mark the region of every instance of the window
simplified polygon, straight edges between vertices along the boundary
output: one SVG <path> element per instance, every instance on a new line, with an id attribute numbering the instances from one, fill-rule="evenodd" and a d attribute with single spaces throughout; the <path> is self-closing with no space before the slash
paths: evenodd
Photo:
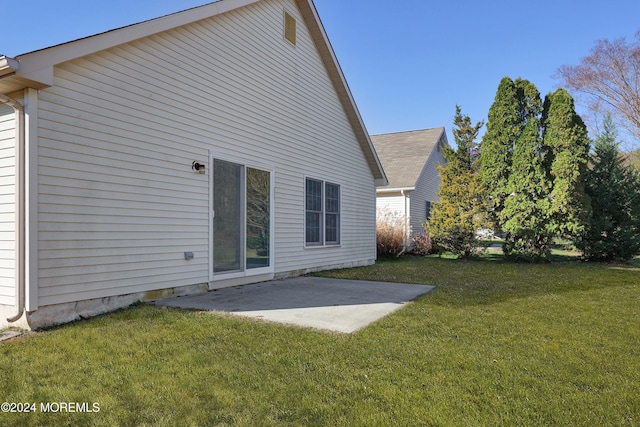
<path id="1" fill-rule="evenodd" d="M 340 244 L 340 188 L 338 185 L 326 183 L 325 188 L 326 197 L 325 198 L 325 215 L 326 233 L 325 244 Z"/>
<path id="2" fill-rule="evenodd" d="M 307 246 L 340 245 L 340 185 L 333 184 L 318 180 L 307 178 L 305 182 L 305 242 Z"/>
<path id="3" fill-rule="evenodd" d="M 296 21 L 294 17 L 285 11 L 284 14 L 284 36 L 287 41 L 294 45 L 296 44 Z"/>
<path id="4" fill-rule="evenodd" d="M 425 218 L 427 220 L 429 220 L 431 216 L 431 212 L 432 204 L 430 201 L 426 201 L 426 205 Z"/>
<path id="5" fill-rule="evenodd" d="M 307 179 L 306 182 L 306 201 L 305 205 L 306 213 L 306 243 L 310 245 L 323 245 L 323 240 L 321 223 L 322 221 L 322 198 L 323 200 L 322 189 L 323 185 L 322 181 Z"/>

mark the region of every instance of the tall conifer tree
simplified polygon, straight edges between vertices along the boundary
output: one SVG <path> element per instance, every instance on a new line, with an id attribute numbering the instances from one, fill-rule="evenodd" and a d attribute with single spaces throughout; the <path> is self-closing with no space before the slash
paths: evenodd
<path id="1" fill-rule="evenodd" d="M 548 151 L 547 162 L 553 182 L 553 186 L 550 196 L 550 208 L 549 227 L 551 232 L 555 234 L 570 237 L 582 234 L 591 215 L 591 208 L 589 198 L 585 193 L 585 181 L 590 145 L 586 127 L 579 115 L 575 112 L 574 101 L 570 94 L 564 89 L 560 89 L 546 97 L 543 118 L 544 131 L 543 132 L 544 144 Z"/>
<path id="2" fill-rule="evenodd" d="M 624 160 L 620 155 L 616 129 L 610 116 L 603 122 L 603 131 L 595 140 L 594 152 L 591 158 L 592 168 L 587 172 L 586 193 L 590 196 L 593 213 L 588 226 L 578 243 L 586 259 L 602 261 L 617 260 L 627 260 L 640 253 L 640 176 L 633 166 L 623 164 Z"/>
<path id="3" fill-rule="evenodd" d="M 446 165 L 438 167 L 442 183 L 439 190 L 439 202 L 435 203 L 432 209 L 431 218 L 425 223 L 425 227 L 433 242 L 461 257 L 469 257 L 475 253 L 479 243 L 476 237 L 477 230 L 486 226 L 483 201 L 483 192 L 480 177 L 476 169 L 476 163 L 474 157 L 477 148 L 475 140 L 483 123 L 481 122 L 472 125 L 470 117 L 461 113 L 461 108 L 457 105 L 453 133 L 457 147 L 455 151 L 449 147 L 445 148 Z"/>
<path id="4" fill-rule="evenodd" d="M 551 183 L 543 162 L 540 115 L 542 111 L 542 103 L 539 92 L 533 83 L 518 78 L 515 82 L 518 94 L 519 114 L 524 129 L 517 137 L 512 157 L 512 164 L 507 185 L 507 196 L 500 217 L 503 231 L 507 233 L 503 251 L 508 255 L 523 256 L 529 259 L 537 260 L 546 257 L 549 253 L 552 236 L 547 229 L 549 210 L 548 196 L 551 188 Z"/>
<path id="5" fill-rule="evenodd" d="M 560 89 L 546 97 L 544 105 L 535 84 L 523 79 L 512 80 L 506 76 L 501 81 L 493 104 L 490 109 L 487 130 L 482 140 L 480 157 L 482 181 L 487 188 L 488 208 L 495 222 L 495 230 L 505 232 L 505 253 L 532 259 L 544 258 L 549 253 L 551 240 L 556 236 L 574 237 L 583 233 L 590 214 L 589 198 L 585 193 L 585 177 L 589 146 L 586 127 L 575 111 L 573 100 L 566 90 Z"/>
<path id="6" fill-rule="evenodd" d="M 500 231 L 500 214 L 503 208 L 507 193 L 507 184 L 511 168 L 512 154 L 517 137 L 521 131 L 522 121 L 518 109 L 518 98 L 517 89 L 510 77 L 504 77 L 500 83 L 493 103 L 488 114 L 487 130 L 481 142 L 480 159 L 480 173 L 482 182 L 487 190 L 487 208 L 496 231 Z"/>

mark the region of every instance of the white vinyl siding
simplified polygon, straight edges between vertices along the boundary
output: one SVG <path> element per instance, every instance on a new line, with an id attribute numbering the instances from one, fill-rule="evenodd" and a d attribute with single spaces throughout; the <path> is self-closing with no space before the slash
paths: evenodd
<path id="1" fill-rule="evenodd" d="M 15 194 L 16 187 L 15 176 L 15 147 L 16 143 L 15 120 L 15 114 L 12 108 L 6 105 L 0 104 L 0 305 L 15 305 L 15 266 L 16 262 L 15 255 L 15 203 L 16 199 Z"/>
<path id="2" fill-rule="evenodd" d="M 44 305 L 209 282 L 209 164 L 205 176 L 191 170 L 192 162 L 208 163 L 208 155 L 274 171 L 275 274 L 300 271 L 353 262 L 366 262 L 375 259 L 375 192 L 373 176 L 294 0 L 268 0 L 57 66 L 54 86 L 39 92 L 39 250 L 39 303 Z M 304 176 L 333 177 L 349 185 L 341 186 L 341 247 L 301 252 L 304 242 Z M 283 8 L 293 14 L 298 23 L 295 50 L 283 37 Z M 194 260 L 184 260 L 184 251 L 194 252 Z"/>
<path id="3" fill-rule="evenodd" d="M 391 195 L 381 194 L 377 196 L 376 204 L 378 211 L 388 211 L 390 215 L 399 216 L 406 216 L 405 208 L 409 208 L 406 205 L 406 196 L 399 193 L 391 193 Z"/>
<path id="4" fill-rule="evenodd" d="M 412 235 L 424 231 L 423 224 L 426 218 L 426 201 L 435 202 L 439 200 L 438 193 L 441 181 L 439 173 L 436 166 L 440 164 L 445 164 L 446 161 L 440 148 L 440 143 L 433 150 L 416 184 L 415 190 L 410 194 L 411 204 L 411 219 Z"/>
<path id="5" fill-rule="evenodd" d="M 409 242 L 412 230 L 409 214 L 411 211 L 411 201 L 408 190 L 404 195 L 400 191 L 379 194 L 376 199 L 376 205 L 378 220 L 383 222 L 392 221 L 397 224 L 401 224 L 405 231 L 406 242 Z"/>

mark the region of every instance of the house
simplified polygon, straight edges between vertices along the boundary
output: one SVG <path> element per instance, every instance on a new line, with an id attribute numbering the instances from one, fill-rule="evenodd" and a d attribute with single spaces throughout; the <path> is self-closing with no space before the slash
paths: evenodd
<path id="1" fill-rule="evenodd" d="M 297 275 L 324 269 L 368 265 L 375 261 L 375 188 L 387 180 L 312 1 L 308 0 L 223 0 L 210 4 L 11 58 L 0 56 L 0 326 L 38 328 L 104 312 L 136 302 Z"/>
<path id="2" fill-rule="evenodd" d="M 407 240 L 406 246 L 410 246 L 410 236 L 415 235 L 423 230 L 422 224 L 430 215 L 431 203 L 438 200 L 438 190 L 441 182 L 437 166 L 446 163 L 443 153 L 444 147 L 448 145 L 445 129 L 441 127 L 430 129 L 375 135 L 370 136 L 388 179 L 388 186 L 378 186 L 376 193 L 376 205 L 378 210 L 404 220 L 404 227 Z"/>

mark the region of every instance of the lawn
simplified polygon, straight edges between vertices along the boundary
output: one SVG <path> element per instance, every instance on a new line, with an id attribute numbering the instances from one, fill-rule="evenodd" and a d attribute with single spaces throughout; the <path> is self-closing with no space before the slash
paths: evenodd
<path id="1" fill-rule="evenodd" d="M 498 260 L 458 261 L 441 258 L 407 258 L 379 261 L 376 266 L 329 272 L 326 276 L 437 285 L 436 289 L 391 315 L 354 334 L 342 335 L 239 318 L 139 304 L 126 310 L 0 343 L 0 402 L 97 402 L 99 413 L 0 413 L 0 425 L 168 425 L 310 425 L 538 426 L 640 426 L 640 267 L 619 265 L 591 265 L 574 261 L 545 264 L 513 264 Z"/>

